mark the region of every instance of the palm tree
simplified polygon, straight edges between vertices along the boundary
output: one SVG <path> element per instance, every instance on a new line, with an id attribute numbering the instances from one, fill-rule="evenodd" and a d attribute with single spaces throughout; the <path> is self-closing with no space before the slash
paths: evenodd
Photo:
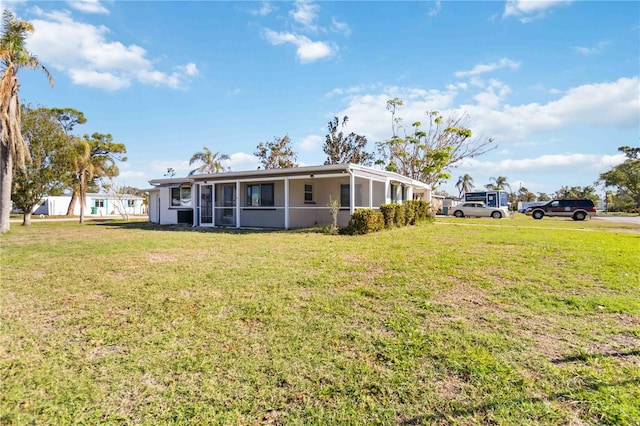
<path id="1" fill-rule="evenodd" d="M 507 188 L 511 189 L 510 185 L 507 182 L 507 177 L 501 176 L 496 177 L 498 178 L 490 177 L 490 181 L 494 182 L 489 184 L 485 185 L 486 188 L 492 190 L 504 190 Z"/>
<path id="2" fill-rule="evenodd" d="M 17 20 L 9 10 L 5 9 L 3 16 L 2 32 L 0 40 L 0 62 L 3 68 L 0 80 L 0 143 L 1 147 L 0 160 L 0 234 L 9 231 L 9 221 L 12 208 L 11 191 L 14 167 L 19 168 L 24 168 L 26 162 L 30 161 L 29 153 L 21 133 L 21 125 L 20 104 L 18 94 L 19 85 L 17 75 L 18 71 L 22 68 L 34 69 L 41 68 L 48 77 L 50 85 L 53 86 L 53 78 L 47 69 L 32 55 L 25 49 L 25 41 L 27 34 L 33 32 L 33 26 L 25 21 Z"/>
<path id="3" fill-rule="evenodd" d="M 75 179 L 78 184 L 78 197 L 80 200 L 80 223 L 84 223 L 84 211 L 86 199 L 87 185 L 93 179 L 95 170 L 95 165 L 92 160 L 94 159 L 91 154 L 91 147 L 87 140 L 76 138 L 73 145 L 73 155 L 72 162 Z"/>
<path id="4" fill-rule="evenodd" d="M 204 173 L 209 174 L 218 173 L 225 169 L 220 162 L 224 160 L 230 160 L 229 156 L 225 154 L 219 154 L 219 152 L 213 153 L 206 147 L 203 147 L 203 151 L 194 153 L 189 162 L 189 166 L 196 162 L 204 163 L 189 173 L 190 176 L 196 173 Z"/>
<path id="5" fill-rule="evenodd" d="M 474 188 L 473 179 L 469 174 L 465 174 L 464 176 L 460 176 L 455 186 L 458 188 L 459 192 L 459 197 L 461 197 L 463 193 L 469 192 Z"/>
<path id="6" fill-rule="evenodd" d="M 111 134 L 103 134 L 95 132 L 90 136 L 85 134 L 83 138 L 90 148 L 89 161 L 93 167 L 93 178 L 87 182 L 87 186 L 95 179 L 116 177 L 119 173 L 119 169 L 114 161 L 125 161 L 128 159 L 121 154 L 126 153 L 126 148 L 124 144 L 113 142 Z M 76 201 L 80 196 L 80 184 L 78 174 L 72 175 L 72 182 L 71 186 L 72 192 L 72 197 L 67 212 L 68 216 L 73 215 Z"/>

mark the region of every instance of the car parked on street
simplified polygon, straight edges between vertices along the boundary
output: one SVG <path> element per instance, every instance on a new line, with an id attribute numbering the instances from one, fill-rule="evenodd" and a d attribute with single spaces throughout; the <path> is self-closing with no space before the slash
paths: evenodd
<path id="1" fill-rule="evenodd" d="M 506 207 L 490 207 L 481 202 L 466 202 L 452 207 L 452 214 L 456 217 L 489 217 L 497 219 L 509 216 L 510 213 Z"/>
<path id="2" fill-rule="evenodd" d="M 596 214 L 596 208 L 592 200 L 588 199 L 560 199 L 556 200 L 553 200 L 543 205 L 529 207 L 524 214 L 532 216 L 535 219 L 541 219 L 545 216 L 554 217 L 570 217 L 574 220 L 580 221 L 593 216 Z"/>

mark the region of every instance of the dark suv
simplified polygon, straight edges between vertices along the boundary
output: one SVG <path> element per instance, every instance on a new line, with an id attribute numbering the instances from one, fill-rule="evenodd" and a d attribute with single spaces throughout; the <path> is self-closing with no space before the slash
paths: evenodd
<path id="1" fill-rule="evenodd" d="M 596 214 L 596 209 L 592 200 L 588 199 L 562 199 L 550 201 L 546 204 L 539 206 L 533 206 L 528 208 L 525 213 L 532 216 L 535 219 L 542 219 L 545 215 L 548 216 L 570 217 L 574 220 L 583 220 L 588 216 L 590 217 Z"/>

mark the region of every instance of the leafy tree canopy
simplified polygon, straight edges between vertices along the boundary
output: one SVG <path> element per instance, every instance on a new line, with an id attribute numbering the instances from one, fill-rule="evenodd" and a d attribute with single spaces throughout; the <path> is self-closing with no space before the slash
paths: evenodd
<path id="1" fill-rule="evenodd" d="M 598 182 L 603 184 L 606 187 L 615 187 L 619 190 L 619 195 L 628 195 L 635 201 L 636 206 L 640 206 L 640 148 L 633 148 L 626 146 L 620 146 L 617 151 L 623 152 L 627 159 L 622 163 L 614 167 L 607 172 L 600 174 Z"/>
<path id="2" fill-rule="evenodd" d="M 465 158 L 472 158 L 483 154 L 494 148 L 493 139 L 473 138 L 470 128 L 469 115 L 463 114 L 458 116 L 453 115 L 446 118 L 437 111 L 427 111 L 427 123 L 424 129 L 421 122 L 412 123 L 412 133 L 408 135 L 402 124 L 402 119 L 398 115 L 400 108 L 404 105 L 404 101 L 398 98 L 387 101 L 387 108 L 391 113 L 392 138 L 377 144 L 381 159 L 375 163 L 384 166 L 387 170 L 395 172 L 429 184 L 435 188 L 444 181 L 450 178 L 449 169 Z"/>
<path id="3" fill-rule="evenodd" d="M 343 130 L 348 121 L 348 116 L 344 116 L 341 123 L 338 117 L 334 117 L 334 119 L 328 122 L 328 126 L 329 133 L 326 135 L 323 150 L 327 156 L 324 165 L 337 164 L 346 164 L 350 163 L 371 166 L 375 158 L 373 153 L 366 152 L 367 138 L 361 135 L 358 135 L 353 132 L 345 135 Z"/>
<path id="4" fill-rule="evenodd" d="M 285 135 L 283 138 L 275 137 L 273 141 L 269 142 L 263 142 L 259 143 L 254 154 L 260 161 L 264 169 L 290 168 L 297 167 L 297 155 L 293 150 L 289 136 Z"/>

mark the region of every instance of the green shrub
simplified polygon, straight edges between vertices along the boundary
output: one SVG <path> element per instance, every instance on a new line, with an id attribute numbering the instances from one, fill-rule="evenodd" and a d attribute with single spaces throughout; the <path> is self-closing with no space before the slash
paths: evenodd
<path id="1" fill-rule="evenodd" d="M 361 235 L 379 231 L 384 228 L 384 219 L 382 213 L 371 209 L 358 209 L 354 211 L 348 225 L 340 230 L 340 234 L 353 235 Z"/>
<path id="2" fill-rule="evenodd" d="M 417 215 L 417 200 L 406 200 L 403 204 L 404 211 L 405 225 L 413 225 L 416 223 Z"/>
<path id="3" fill-rule="evenodd" d="M 395 211 L 394 204 L 381 204 L 380 207 L 380 211 L 383 216 L 383 223 L 385 228 L 390 228 L 394 227 L 395 223 Z"/>
<path id="4" fill-rule="evenodd" d="M 430 205 L 427 201 L 423 200 L 412 200 L 415 205 L 415 219 L 416 223 L 425 221 L 432 220 L 434 216 Z"/>
<path id="5" fill-rule="evenodd" d="M 402 204 L 395 203 L 391 205 L 395 206 L 394 207 L 394 224 L 396 227 L 400 227 L 405 226 L 405 219 L 404 208 Z"/>

